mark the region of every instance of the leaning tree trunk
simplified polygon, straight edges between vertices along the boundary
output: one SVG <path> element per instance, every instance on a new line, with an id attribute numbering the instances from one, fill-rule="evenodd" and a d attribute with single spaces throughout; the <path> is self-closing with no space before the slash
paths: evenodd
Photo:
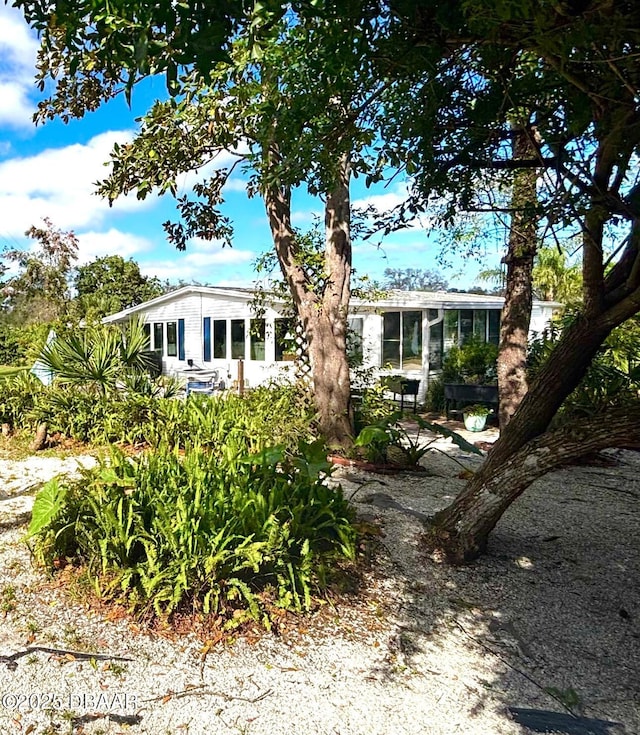
<path id="1" fill-rule="evenodd" d="M 485 549 L 488 537 L 505 510 L 536 478 L 570 460 L 605 446 L 638 446 L 638 409 L 634 407 L 597 417 L 582 425 L 586 430 L 579 431 L 572 427 L 553 434 L 545 433 L 564 400 L 580 383 L 597 351 L 612 330 L 640 311 L 640 249 L 638 245 L 640 218 L 634 219 L 624 253 L 614 271 L 614 277 L 605 278 L 601 264 L 603 224 L 609 216 L 602 205 L 601 192 L 604 187 L 594 193 L 586 220 L 590 226 L 583 235 L 585 256 L 583 262 L 584 313 L 565 329 L 560 340 L 530 386 L 519 407 L 493 447 L 484 464 L 450 506 L 435 515 L 427 531 L 427 544 L 437 554 L 457 563 L 469 562 Z M 598 165 L 605 169 L 601 176 L 604 182 L 614 169 L 615 157 L 608 154 L 605 143 L 598 151 Z"/>
<path id="2" fill-rule="evenodd" d="M 501 430 L 505 427 L 520 404 L 527 390 L 526 364 L 528 337 L 532 305 L 532 274 L 537 245 L 536 183 L 538 176 L 537 169 L 518 169 L 514 175 L 511 203 L 511 219 L 507 254 L 503 261 L 507 266 L 505 302 L 502 311 L 498 360 L 497 365 L 499 404 L 499 422 Z M 534 130 L 530 125 L 514 128 L 513 159 L 534 159 L 538 153 Z"/>
<path id="3" fill-rule="evenodd" d="M 427 545 L 438 555 L 455 564 L 462 564 L 472 560 L 485 550 L 489 535 L 504 512 L 536 479 L 549 472 L 593 452 L 610 447 L 640 448 L 640 405 L 632 408 L 616 408 L 581 421 L 579 426 L 566 426 L 556 431 L 546 433 L 526 444 L 491 471 L 479 473 L 452 505 L 437 514 L 427 533 Z"/>
<path id="4" fill-rule="evenodd" d="M 350 170 L 348 159 L 344 157 L 340 163 L 339 179 L 332 191 L 327 194 L 325 209 L 326 246 L 325 251 L 325 283 L 321 286 L 310 282 L 300 262 L 295 233 L 291 224 L 290 191 L 285 187 L 270 186 L 263 194 L 280 267 L 290 289 L 295 306 L 305 332 L 310 360 L 314 398 L 319 429 L 329 445 L 337 448 L 350 446 L 353 440 L 353 428 L 350 403 L 350 383 L 346 349 L 347 318 L 350 295 L 351 259 L 349 182 Z M 278 151 L 272 147 L 269 155 L 278 160 Z"/>

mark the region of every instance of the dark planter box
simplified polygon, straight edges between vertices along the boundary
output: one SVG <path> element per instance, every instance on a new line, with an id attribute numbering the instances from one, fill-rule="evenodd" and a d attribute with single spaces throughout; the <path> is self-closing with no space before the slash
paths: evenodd
<path id="1" fill-rule="evenodd" d="M 477 403 L 486 404 L 497 409 L 498 405 L 498 385 L 460 384 L 461 383 L 449 384 L 444 383 L 445 412 L 448 416 L 450 410 L 454 409 L 458 410 L 463 408 L 467 405 Z"/>

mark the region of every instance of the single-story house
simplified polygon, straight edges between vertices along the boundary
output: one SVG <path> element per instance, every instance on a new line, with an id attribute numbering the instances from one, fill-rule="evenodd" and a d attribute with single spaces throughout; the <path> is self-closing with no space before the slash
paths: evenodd
<path id="1" fill-rule="evenodd" d="M 292 320 L 283 317 L 283 304 L 276 300 L 264 306 L 260 317 L 256 316 L 253 290 L 245 288 L 186 286 L 104 318 L 104 323 L 123 323 L 135 316 L 143 321 L 149 338 L 150 348 L 162 356 L 163 373 L 183 375 L 199 371 L 217 372 L 224 380 L 236 380 L 238 373 L 238 360 L 244 361 L 244 378 L 252 387 L 293 368 L 297 338 Z M 349 320 L 352 336 L 350 348 L 361 355 L 363 366 L 377 368 L 381 374 L 390 373 L 421 381 L 420 396 L 424 395 L 430 377 L 441 369 L 443 356 L 452 345 L 461 343 L 471 333 L 489 342 L 498 343 L 500 316 L 503 300 L 500 296 L 442 292 L 390 291 L 384 298 L 373 301 L 353 299 L 350 306 Z M 553 302 L 533 301 L 531 333 L 542 331 L 560 304 Z"/>

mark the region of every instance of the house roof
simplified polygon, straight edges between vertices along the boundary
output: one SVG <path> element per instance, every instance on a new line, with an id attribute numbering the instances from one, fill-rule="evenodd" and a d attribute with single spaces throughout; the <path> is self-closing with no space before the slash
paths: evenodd
<path id="1" fill-rule="evenodd" d="M 351 304 L 354 309 L 374 309 L 405 308 L 409 309 L 442 308 L 460 309 L 471 308 L 493 308 L 498 309 L 503 306 L 504 300 L 502 296 L 441 291 L 435 292 L 390 290 L 384 298 L 373 300 L 352 299 Z M 188 285 L 108 316 L 103 319 L 104 323 L 118 322 L 136 313 L 143 312 L 151 307 L 175 300 L 187 295 L 196 294 L 215 296 L 249 301 L 253 299 L 254 290 L 250 288 L 203 286 Z M 562 303 L 534 300 L 533 306 L 559 308 Z M 283 303 L 281 299 L 274 297 L 273 304 Z"/>

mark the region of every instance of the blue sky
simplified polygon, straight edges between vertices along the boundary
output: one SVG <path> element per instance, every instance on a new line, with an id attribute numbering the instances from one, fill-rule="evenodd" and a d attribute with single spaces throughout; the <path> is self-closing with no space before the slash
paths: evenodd
<path id="1" fill-rule="evenodd" d="M 167 242 L 161 222 L 174 218 L 173 199 L 150 196 L 142 203 L 132 196 L 119 199 L 112 208 L 94 193 L 94 182 L 106 176 L 108 169 L 104 167 L 114 143 L 132 138 L 136 127 L 135 118 L 143 114 L 154 97 L 165 97 L 164 78 L 150 80 L 141 91 L 134 91 L 132 110 L 121 97 L 82 119 L 65 125 L 57 120 L 36 128 L 31 120 L 39 95 L 34 83 L 34 65 L 38 43 L 18 11 L 0 2 L 0 247 L 30 247 L 23 232 L 46 216 L 59 228 L 74 231 L 80 241 L 79 265 L 110 253 L 137 260 L 144 274 L 174 281 L 182 280 L 218 285 L 250 285 L 255 276 L 252 266 L 255 257 L 271 247 L 271 239 L 261 199 L 249 199 L 239 176 L 227 184 L 225 213 L 231 218 L 235 231 L 233 248 L 222 248 L 219 243 L 191 241 L 186 252 L 179 252 Z M 440 249 L 428 227 L 418 227 L 388 236 L 378 246 L 370 241 L 354 245 L 354 266 L 358 272 L 381 280 L 385 267 L 439 269 L 452 287 L 465 288 L 477 282 L 476 275 L 480 269 L 497 266 L 504 240 L 485 239 L 480 259 L 453 257 L 449 268 L 444 268 L 436 262 Z M 384 212 L 402 201 L 405 184 L 396 181 L 388 187 L 367 190 L 357 179 L 351 191 L 354 205 L 372 204 Z M 321 203 L 300 191 L 293 198 L 294 224 L 304 229 L 322 209 Z"/>

